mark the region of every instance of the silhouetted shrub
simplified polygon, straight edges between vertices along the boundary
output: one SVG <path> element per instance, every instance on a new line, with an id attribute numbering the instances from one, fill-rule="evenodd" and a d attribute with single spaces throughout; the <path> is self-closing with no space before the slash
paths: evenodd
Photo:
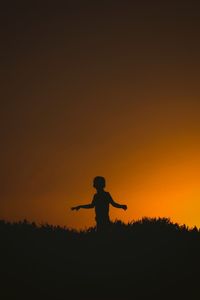
<path id="1" fill-rule="evenodd" d="M 180 226 L 166 218 L 145 218 L 125 224 L 119 220 L 112 223 L 108 231 L 103 234 L 96 233 L 95 228 L 90 228 L 80 231 L 47 224 L 37 225 L 26 220 L 16 223 L 0 221 L 0 230 L 1 278 L 3 299 L 31 298 L 38 299 L 48 299 L 52 297 L 56 299 L 132 299 L 182 299 L 188 295 L 189 299 L 194 299 L 199 291 L 198 285 L 200 262 L 200 230 L 196 227 L 189 229 L 186 225 Z"/>

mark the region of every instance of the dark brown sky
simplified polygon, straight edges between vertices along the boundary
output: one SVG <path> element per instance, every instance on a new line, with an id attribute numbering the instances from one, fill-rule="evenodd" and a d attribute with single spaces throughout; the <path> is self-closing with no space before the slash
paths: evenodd
<path id="1" fill-rule="evenodd" d="M 200 161 L 199 157 L 200 145 L 200 58 L 200 5 L 197 1 L 76 1 L 69 1 L 25 1 L 11 1 L 1 8 L 1 29 L 2 33 L 1 58 L 1 102 L 0 135 L 1 139 L 0 172 L 0 218 L 14 220 L 23 218 L 80 227 L 93 224 L 93 212 L 81 212 L 77 215 L 72 214 L 69 209 L 71 205 L 90 201 L 92 196 L 91 179 L 97 175 L 104 175 L 108 181 L 108 188 L 118 202 L 126 202 L 129 207 L 127 214 L 112 210 L 112 216 L 128 220 L 146 215 L 153 216 L 168 216 L 177 221 L 200 225 L 200 195 L 199 178 Z"/>

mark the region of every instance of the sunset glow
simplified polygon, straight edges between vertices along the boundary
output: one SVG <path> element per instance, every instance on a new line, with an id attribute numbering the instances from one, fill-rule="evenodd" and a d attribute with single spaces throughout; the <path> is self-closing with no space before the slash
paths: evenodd
<path id="1" fill-rule="evenodd" d="M 145 7 L 139 4 L 133 9 L 127 9 L 125 4 L 108 7 L 102 11 L 95 4 L 91 11 L 86 7 L 78 9 L 71 3 L 66 11 L 51 18 L 54 7 L 49 7 L 49 14 L 42 7 L 35 16 L 34 10 L 24 12 L 19 10 L 6 28 L 6 36 L 13 36 L 9 50 L 5 50 L 4 73 L 3 82 L 10 82 L 4 85 L 1 109 L 1 120 L 0 218 L 12 221 L 26 219 L 40 223 L 45 222 L 79 228 L 95 225 L 93 210 L 83 210 L 77 213 L 69 211 L 71 206 L 91 202 L 94 192 L 92 181 L 95 176 L 102 175 L 108 180 L 106 188 L 117 202 L 128 204 L 128 211 L 122 211 L 110 208 L 111 220 L 120 219 L 127 222 L 144 217 L 169 217 L 173 222 L 200 227 L 200 135 L 199 44 L 197 30 L 199 22 L 199 17 L 185 6 L 179 10 L 178 4 L 175 16 L 170 6 L 159 4 L 155 10 L 148 3 Z"/>

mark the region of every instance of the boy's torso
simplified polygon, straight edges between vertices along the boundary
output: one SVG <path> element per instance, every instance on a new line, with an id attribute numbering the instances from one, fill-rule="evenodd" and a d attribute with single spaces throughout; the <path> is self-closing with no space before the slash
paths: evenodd
<path id="1" fill-rule="evenodd" d="M 93 199 L 94 207 L 95 205 L 96 218 L 100 219 L 109 218 L 109 212 L 110 194 L 107 192 L 103 191 L 95 194 Z"/>

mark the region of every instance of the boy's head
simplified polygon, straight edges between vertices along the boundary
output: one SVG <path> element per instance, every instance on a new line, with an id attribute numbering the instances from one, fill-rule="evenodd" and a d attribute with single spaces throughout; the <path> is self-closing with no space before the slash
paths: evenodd
<path id="1" fill-rule="evenodd" d="M 93 183 L 93 187 L 97 189 L 98 190 L 104 189 L 106 184 L 105 179 L 105 178 L 101 176 L 98 176 L 94 178 Z"/>

